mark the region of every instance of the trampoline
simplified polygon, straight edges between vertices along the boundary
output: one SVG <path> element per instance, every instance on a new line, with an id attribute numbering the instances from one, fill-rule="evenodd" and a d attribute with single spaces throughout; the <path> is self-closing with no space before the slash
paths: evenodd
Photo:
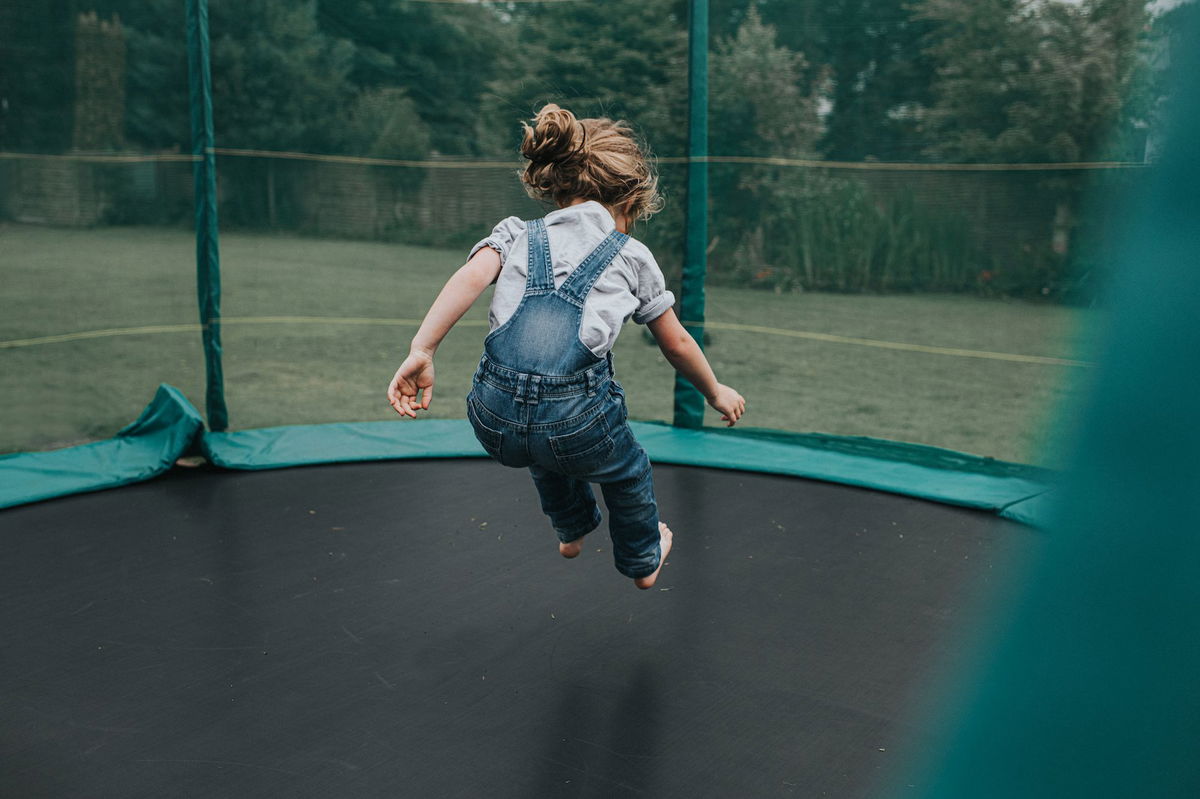
<path id="1" fill-rule="evenodd" d="M 0 222 L 6 400 L 0 420 L 0 630 L 0 797 L 898 797 L 1004 799 L 1011 797 L 1198 797 L 1200 552 L 1199 237 L 1200 53 L 1196 4 L 1045 4 L 998 27 L 995 41 L 1094 52 L 1099 61 L 1028 57 L 1040 104 L 986 116 L 1039 123 L 1028 135 L 978 137 L 954 115 L 915 115 L 910 94 L 831 104 L 797 69 L 831 80 L 819 34 L 957 38 L 960 23 L 929 30 L 926 3 L 890 20 L 813 3 L 724 4 L 710 33 L 708 2 L 689 0 L 687 18 L 629 4 L 645 17 L 564 3 L 438 3 L 220 5 L 214 84 L 206 0 L 184 6 L 105 2 L 83 15 L 26 3 L 1 12 Z M 645 99 L 655 110 L 611 106 L 648 122 L 677 206 L 651 249 L 676 262 L 681 317 L 736 387 L 777 407 L 732 431 L 704 427 L 704 398 L 670 381 L 651 347 L 627 348 L 617 375 L 645 381 L 633 430 L 654 463 L 659 507 L 677 538 L 656 586 L 640 592 L 614 570 L 605 526 L 587 537 L 581 558 L 562 559 L 527 474 L 488 461 L 463 418 L 378 422 L 383 392 L 357 407 L 355 387 L 380 384 L 394 365 L 398 329 L 415 328 L 456 253 L 519 204 L 512 169 L 475 113 L 498 115 L 570 84 L 605 114 L 613 98 Z M 1075 152 L 1042 120 L 1119 93 L 1132 161 L 1098 146 L 1118 107 L 1103 100 L 1073 162 L 1045 150 L 961 161 L 934 126 L 907 141 L 904 125 L 942 117 L 981 141 Z M 1034 316 L 981 313 L 1014 297 L 1097 302 L 1095 330 L 1052 352 Z M 1003 444 L 1034 436 L 1031 416 L 1054 408 L 1066 446 L 1062 472 Z M 477 332 L 445 345 L 444 397 L 462 396 L 479 350 Z M 848 131 L 836 150 L 750 131 L 756 108 L 783 114 L 770 132 Z M 530 40 L 550 54 L 566 30 L 569 58 L 476 59 L 471 47 Z M 861 303 L 852 293 L 980 293 L 963 307 Z M 1033 369 L 1088 366 L 1085 390 L 1062 404 Z M 955 59 L 878 75 L 960 78 Z M 764 82 L 743 43 L 796 75 Z M 220 266 L 217 207 L 230 233 Z M 835 425 L 808 416 L 817 406 L 837 410 Z M 140 418 L 112 436 L 162 384 Z M 833 289 L 838 302 L 799 306 Z M 419 117 L 433 98 L 444 120 Z M 671 67 L 656 77 L 641 53 Z M 244 73 L 264 89 L 237 88 Z"/>
<path id="2" fill-rule="evenodd" d="M 656 589 L 639 593 L 613 569 L 604 527 L 587 537 L 582 558 L 561 559 L 527 475 L 478 458 L 316 466 L 258 472 L 176 469 L 152 482 L 5 510 L 0 620 L 12 643 L 0 667 L 5 760 L 0 790 L 6 796 L 65 795 L 112 797 L 187 795 L 292 796 L 864 796 L 929 737 L 927 711 L 943 673 L 957 664 L 1015 566 L 1039 544 L 1035 530 L 983 513 L 875 491 L 790 477 L 681 466 L 655 467 L 660 503 L 679 536 Z"/>

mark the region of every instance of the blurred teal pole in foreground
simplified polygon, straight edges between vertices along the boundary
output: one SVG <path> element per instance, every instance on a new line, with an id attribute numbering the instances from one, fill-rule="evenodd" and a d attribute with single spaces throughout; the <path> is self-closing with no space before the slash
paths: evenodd
<path id="1" fill-rule="evenodd" d="M 1102 338 L 1101 361 L 1090 400 L 1075 416 L 1081 426 L 1044 554 L 1032 568 L 1022 598 L 988 639 L 982 667 L 948 708 L 954 719 L 914 780 L 900 781 L 891 795 L 937 799 L 1150 797 L 1165 799 L 1200 797 L 1200 30 L 1185 40 L 1198 45 L 1174 53 L 1176 89 L 1164 155 L 1144 196 L 1123 198 L 1127 228 L 1115 258 L 1111 322 Z"/>

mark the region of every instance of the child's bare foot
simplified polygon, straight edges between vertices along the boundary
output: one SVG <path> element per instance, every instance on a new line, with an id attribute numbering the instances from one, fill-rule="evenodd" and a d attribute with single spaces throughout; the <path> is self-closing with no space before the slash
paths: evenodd
<path id="1" fill-rule="evenodd" d="M 559 542 L 559 549 L 560 553 L 563 557 L 568 559 L 577 557 L 582 552 L 582 538 L 568 543 Z"/>
<path id="2" fill-rule="evenodd" d="M 659 522 L 661 555 L 659 566 L 653 573 L 645 577 L 635 579 L 635 585 L 640 589 L 648 589 L 653 587 L 666 560 L 672 546 L 673 534 L 664 522 Z"/>

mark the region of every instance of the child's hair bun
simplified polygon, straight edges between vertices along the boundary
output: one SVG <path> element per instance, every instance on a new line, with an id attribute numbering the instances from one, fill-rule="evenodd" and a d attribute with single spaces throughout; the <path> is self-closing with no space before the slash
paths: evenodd
<path id="1" fill-rule="evenodd" d="M 544 201 L 552 201 L 561 208 L 582 200 L 594 200 L 611 209 L 620 208 L 629 218 L 646 219 L 662 208 L 662 200 L 657 191 L 657 175 L 627 123 L 606 118 L 577 118 L 573 113 L 551 102 L 539 110 L 533 120 L 533 127 L 523 121 L 524 135 L 520 150 L 529 163 L 522 169 L 521 178 L 530 197 Z"/>
<path id="2" fill-rule="evenodd" d="M 583 128 L 572 112 L 553 103 L 548 103 L 535 115 L 533 128 L 523 122 L 525 133 L 521 148 L 522 153 L 533 165 L 555 164 L 565 166 L 581 161 L 585 136 Z"/>

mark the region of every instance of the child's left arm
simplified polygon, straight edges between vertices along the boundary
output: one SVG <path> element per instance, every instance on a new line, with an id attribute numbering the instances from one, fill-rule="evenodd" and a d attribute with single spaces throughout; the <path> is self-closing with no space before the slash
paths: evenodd
<path id="1" fill-rule="evenodd" d="M 394 375 L 387 392 L 389 402 L 400 415 L 415 418 L 417 410 L 427 410 L 430 406 L 434 382 L 433 356 L 444 337 L 488 286 L 496 280 L 501 268 L 500 255 L 490 247 L 483 247 L 449 279 L 430 308 L 411 344 L 410 353 Z"/>

